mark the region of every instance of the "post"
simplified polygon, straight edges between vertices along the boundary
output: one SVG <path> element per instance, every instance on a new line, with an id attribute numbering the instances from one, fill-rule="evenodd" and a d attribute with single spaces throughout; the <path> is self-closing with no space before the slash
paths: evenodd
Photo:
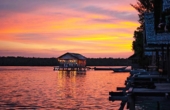
<path id="1" fill-rule="evenodd" d="M 170 60 L 169 55 L 169 43 L 167 46 L 167 74 L 169 77 L 170 72 L 169 74 L 169 58 Z"/>
<path id="2" fill-rule="evenodd" d="M 164 73 L 164 67 L 165 69 L 164 60 L 164 46 L 162 44 L 161 48 L 162 54 L 162 59 L 161 57 L 162 61 L 162 65 L 163 75 Z"/>
<path id="3" fill-rule="evenodd" d="M 160 110 L 160 104 L 158 100 L 157 103 L 157 110 Z"/>
<path id="4" fill-rule="evenodd" d="M 134 97 L 131 92 L 129 95 L 128 93 L 128 97 L 129 107 L 130 109 L 128 110 L 135 110 L 135 104 Z"/>
<path id="5" fill-rule="evenodd" d="M 156 64 L 157 68 L 156 71 L 158 71 L 159 67 L 159 52 L 160 51 L 156 50 Z"/>
<path id="6" fill-rule="evenodd" d="M 119 109 L 120 110 L 124 110 L 124 109 L 126 102 L 127 101 L 123 101 L 122 100 L 121 105 Z"/>

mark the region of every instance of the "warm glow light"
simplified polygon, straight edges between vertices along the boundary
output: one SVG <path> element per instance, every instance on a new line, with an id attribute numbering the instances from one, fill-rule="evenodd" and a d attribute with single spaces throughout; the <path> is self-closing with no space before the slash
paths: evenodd
<path id="1" fill-rule="evenodd" d="M 102 1 L 95 0 L 79 1 L 68 1 L 62 2 L 49 0 L 49 3 L 43 0 L 36 4 L 32 5 L 33 0 L 30 0 L 26 2 L 22 1 L 16 0 L 14 5 L 13 2 L 8 2 L 8 6 L 5 1 L 1 1 L 1 5 L 5 7 L 0 11 L 0 17 L 1 21 L 0 34 L 0 56 L 15 56 L 38 57 L 57 57 L 67 52 L 73 52 L 82 54 L 87 57 L 122 57 L 126 58 L 133 54 L 132 48 L 133 36 L 134 31 L 139 25 L 137 12 L 129 5 L 136 2 L 135 0 L 117 1 L 112 1 L 108 0 Z M 76 62 L 74 59 L 69 62 Z M 59 60 L 60 62 L 64 62 L 63 60 Z M 23 6 L 21 10 L 20 6 Z"/>

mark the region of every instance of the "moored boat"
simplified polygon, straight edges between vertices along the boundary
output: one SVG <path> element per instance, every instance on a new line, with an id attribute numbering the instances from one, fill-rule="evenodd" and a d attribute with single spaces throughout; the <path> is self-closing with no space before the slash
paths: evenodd
<path id="1" fill-rule="evenodd" d="M 131 70 L 130 73 L 132 75 L 137 74 L 146 73 L 148 72 L 144 69 L 134 69 L 136 70 Z"/>
<path id="2" fill-rule="evenodd" d="M 130 72 L 132 70 L 128 69 L 119 69 L 115 70 L 112 71 L 116 72 Z"/>
<path id="3" fill-rule="evenodd" d="M 126 69 L 128 67 L 126 66 L 127 67 L 116 68 L 112 68 L 113 71 L 122 71 Z"/>
<path id="4" fill-rule="evenodd" d="M 94 67 L 94 70 L 112 70 L 112 68 L 106 68 L 102 67 L 104 68 Z"/>
<path id="5" fill-rule="evenodd" d="M 128 66 L 124 67 L 116 68 L 106 68 L 102 67 L 104 68 L 94 67 L 94 70 L 110 70 L 114 71 L 121 70 L 125 70 Z"/>

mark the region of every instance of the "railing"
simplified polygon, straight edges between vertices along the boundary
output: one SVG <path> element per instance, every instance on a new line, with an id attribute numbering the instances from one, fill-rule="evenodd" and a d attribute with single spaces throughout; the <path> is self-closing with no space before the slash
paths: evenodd
<path id="1" fill-rule="evenodd" d="M 154 22 L 154 13 L 145 13 L 145 31 L 147 44 L 151 42 L 155 41 L 155 35 Z"/>
<path id="2" fill-rule="evenodd" d="M 170 0 L 163 0 L 163 11 L 164 11 L 169 8 L 170 8 Z"/>
<path id="3" fill-rule="evenodd" d="M 154 25 L 155 27 L 154 22 L 154 13 L 146 13 L 145 16 L 145 26 L 146 40 L 147 44 L 170 44 L 170 33 L 165 33 L 167 32 L 161 33 L 157 33 L 156 35 L 155 30 Z"/>
<path id="4" fill-rule="evenodd" d="M 84 68 L 86 66 L 76 65 L 59 65 L 59 68 Z"/>
<path id="5" fill-rule="evenodd" d="M 157 33 L 156 38 L 157 39 L 155 39 L 158 44 L 170 44 L 170 33 Z"/>

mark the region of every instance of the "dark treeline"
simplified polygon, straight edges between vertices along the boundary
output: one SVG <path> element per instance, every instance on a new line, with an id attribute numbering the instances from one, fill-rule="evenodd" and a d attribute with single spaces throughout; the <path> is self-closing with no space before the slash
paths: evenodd
<path id="1" fill-rule="evenodd" d="M 0 57 L 0 66 L 51 66 L 58 65 L 58 62 L 56 58 L 33 58 L 35 57 L 31 58 L 19 57 Z"/>
<path id="2" fill-rule="evenodd" d="M 131 6 L 137 10 L 139 19 L 138 21 L 140 24 L 139 28 L 138 26 L 137 28 L 134 32 L 134 41 L 132 43 L 132 48 L 134 52 L 134 55 L 137 56 L 138 56 L 139 60 L 136 62 L 142 67 L 146 67 L 144 66 L 148 65 L 148 61 L 149 61 L 148 57 L 144 55 L 145 48 L 144 48 L 146 45 L 145 46 L 146 40 L 144 36 L 146 35 L 144 33 L 145 29 L 144 22 L 145 24 L 144 18 L 144 14 L 147 12 L 154 12 L 154 10 L 158 12 L 155 16 L 157 19 L 155 19 L 156 21 L 160 20 L 158 16 L 159 16 L 161 8 L 160 9 L 161 1 L 163 0 L 137 0 L 137 3 L 135 4 L 131 4 Z M 157 24 L 156 22 L 155 24 Z M 158 27 L 157 25 L 156 27 Z M 157 8 L 154 8 L 155 7 Z"/>
<path id="3" fill-rule="evenodd" d="M 0 66 L 58 66 L 59 64 L 57 60 L 57 58 L 36 58 L 32 57 L 34 58 L 18 57 L 0 57 Z M 130 61 L 128 59 L 114 58 L 87 58 L 87 66 L 123 66 L 130 65 Z"/>
<path id="4" fill-rule="evenodd" d="M 129 60 L 128 59 L 114 58 L 88 58 L 87 61 L 87 65 L 90 66 L 127 66 L 131 65 Z"/>

